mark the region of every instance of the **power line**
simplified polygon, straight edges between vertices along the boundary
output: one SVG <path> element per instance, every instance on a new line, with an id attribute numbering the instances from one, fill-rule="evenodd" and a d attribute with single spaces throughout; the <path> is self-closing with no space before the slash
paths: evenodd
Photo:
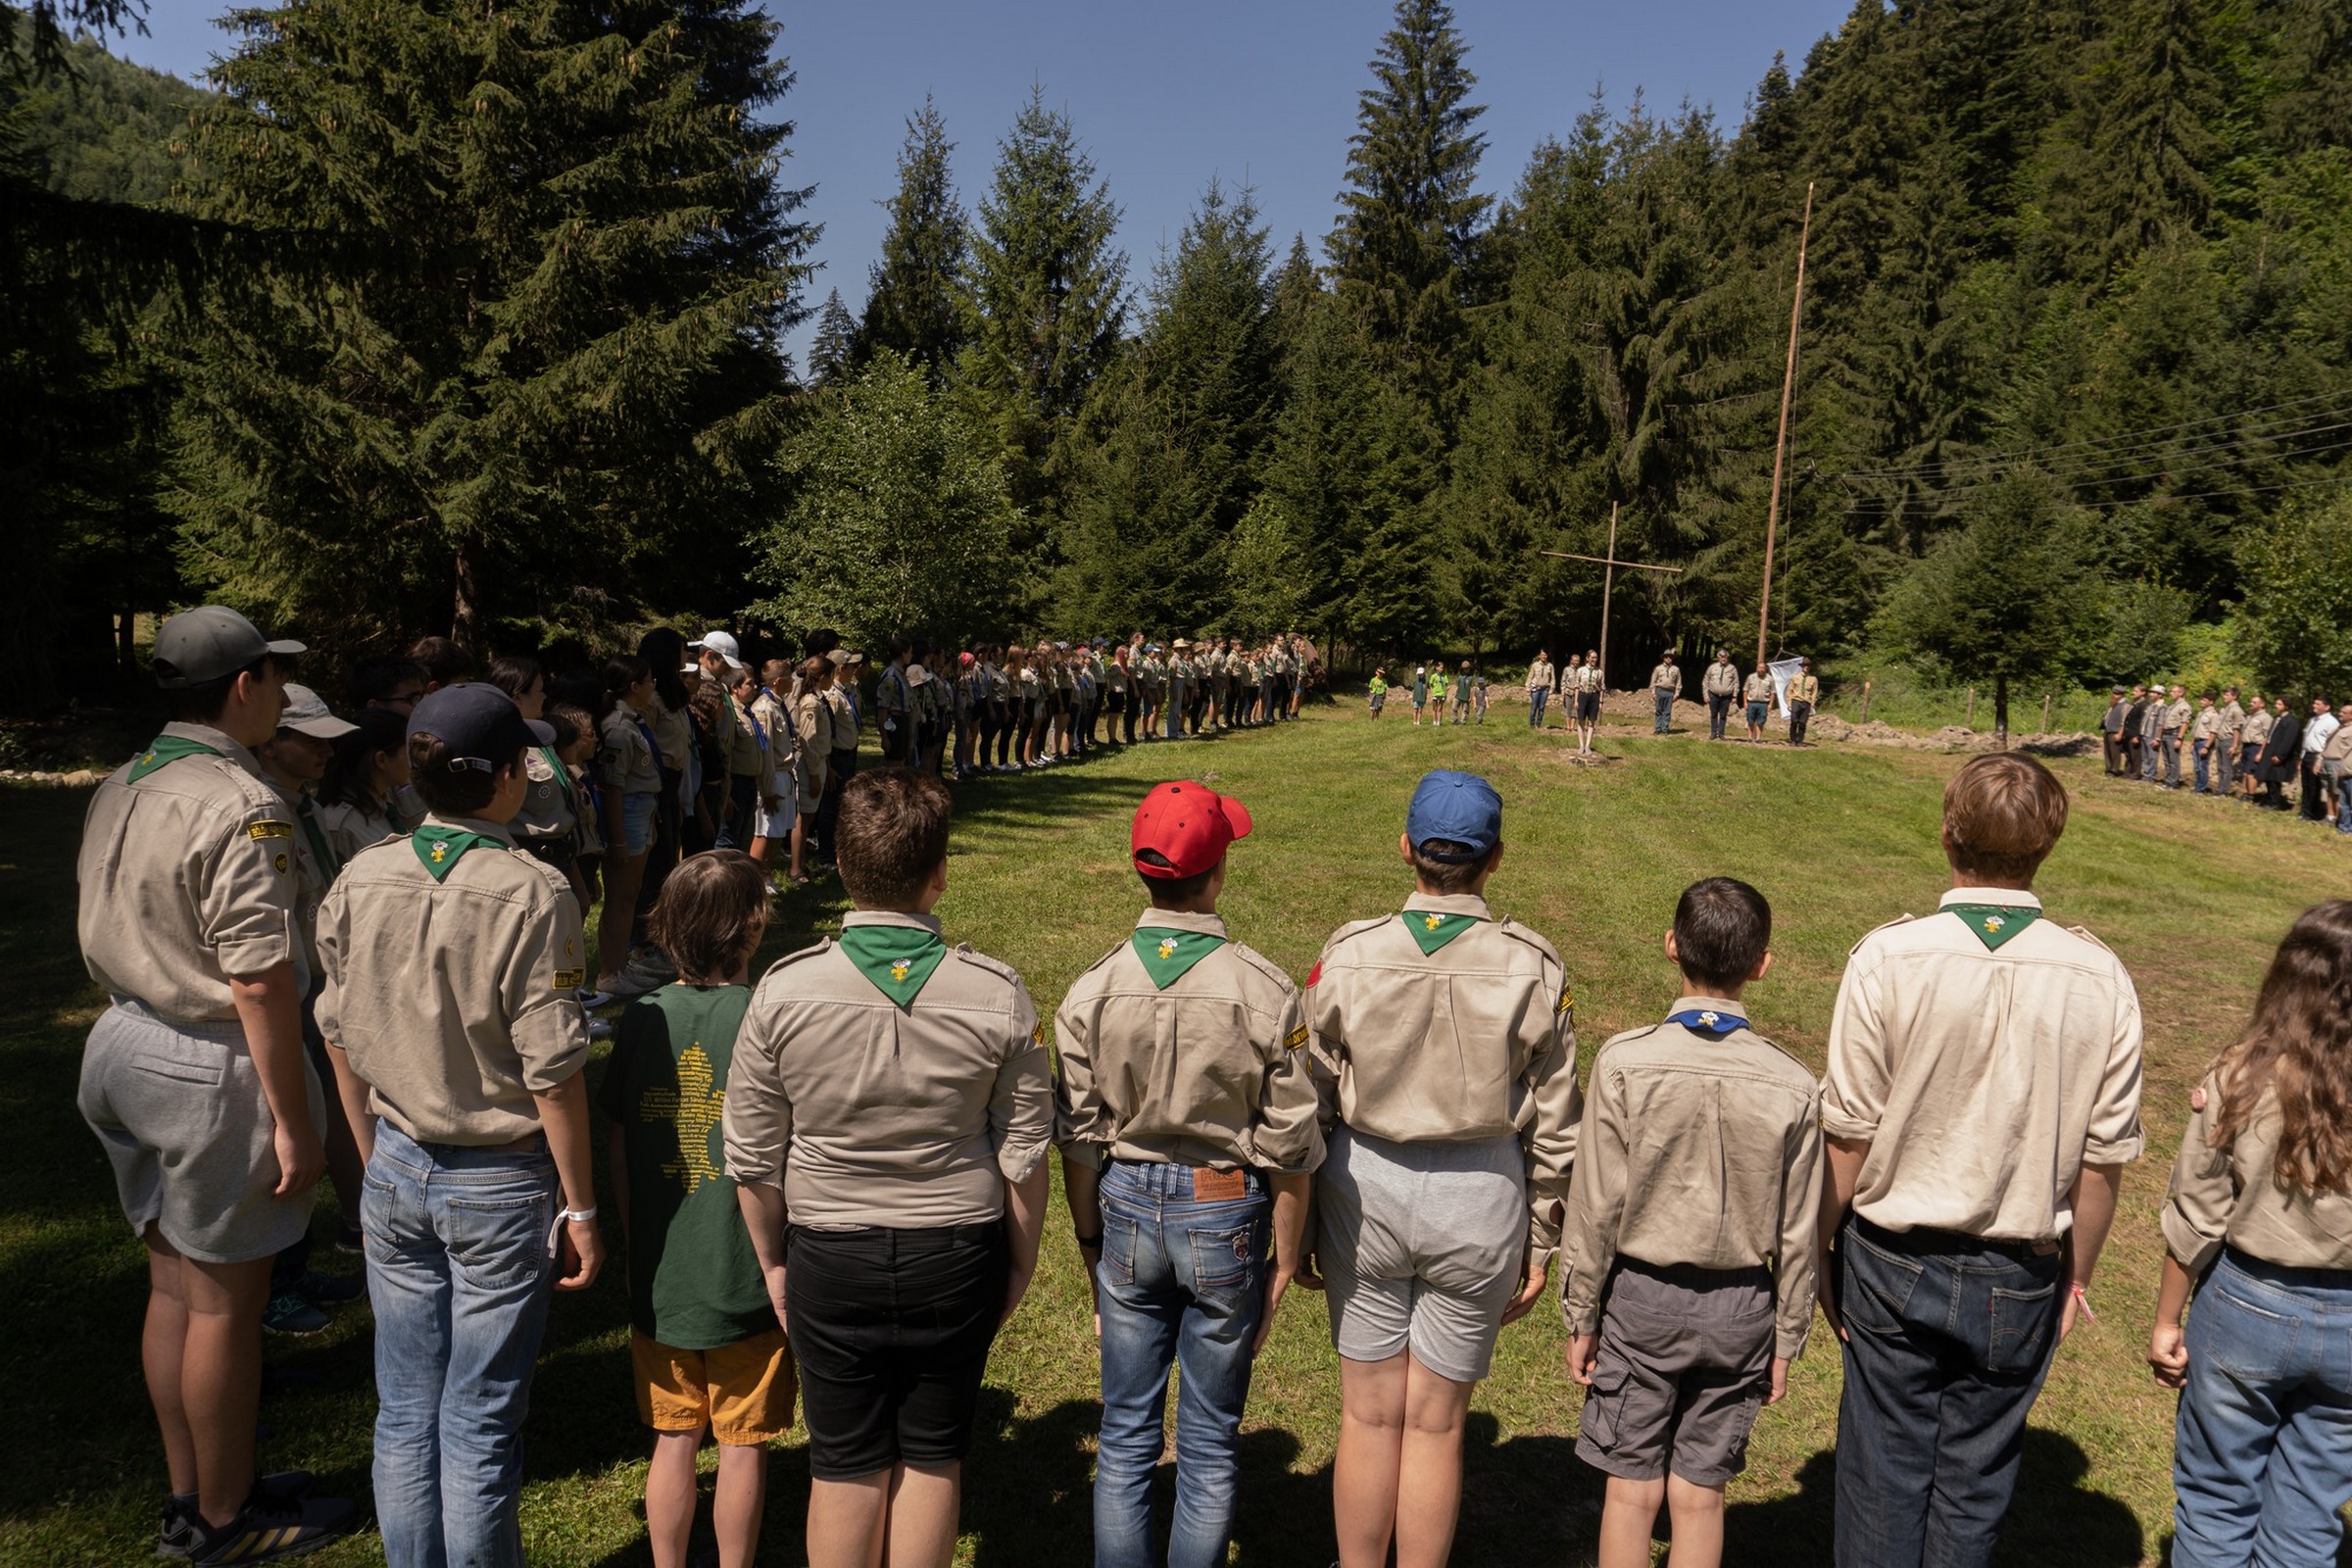
<path id="1" fill-rule="evenodd" d="M 2222 469 L 2268 462 L 2287 463 L 2352 447 L 2352 438 L 2287 452 L 2251 452 L 2234 457 L 2175 464 L 2171 467 L 2142 473 L 2098 476 L 2095 468 L 2077 474 L 2056 473 L 2052 476 L 2065 483 L 2114 487 L 2160 481 L 2184 468 L 2194 471 Z M 1940 503 L 1997 487 L 2001 481 L 1996 479 L 1934 490 L 1916 498 L 1857 498 L 1849 503 L 1849 511 L 1889 513 L 1911 509 L 1915 504 L 1926 511 Z M 2313 429 L 2312 433 L 2352 429 L 2352 421 Z M 2207 449 L 2215 452 L 2231 450 L 2226 447 Z M 2100 504 L 2129 505 L 2133 501 Z"/>
<path id="2" fill-rule="evenodd" d="M 1840 477 L 1853 479 L 1922 477 L 1954 469 L 2019 465 L 2073 454 L 2078 458 L 2094 455 L 2101 450 L 2127 450 L 2139 446 L 2164 444 L 2162 439 L 2205 426 L 2247 420 L 2323 402 L 2341 402 L 2345 395 L 2340 389 L 2228 414 L 2209 416 L 2169 426 L 2157 426 L 2100 437 L 1928 463 L 1843 470 Z M 2311 417 L 2309 412 L 2291 416 L 2295 418 Z"/>

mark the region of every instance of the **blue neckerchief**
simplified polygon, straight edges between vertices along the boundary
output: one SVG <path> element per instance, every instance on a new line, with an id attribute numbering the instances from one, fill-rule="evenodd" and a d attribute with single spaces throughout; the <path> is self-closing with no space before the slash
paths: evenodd
<path id="1" fill-rule="evenodd" d="M 1692 1032 L 1712 1040 L 1722 1040 L 1737 1030 L 1748 1026 L 1745 1018 L 1730 1011 L 1692 1008 L 1670 1015 L 1666 1022 L 1682 1025 Z"/>

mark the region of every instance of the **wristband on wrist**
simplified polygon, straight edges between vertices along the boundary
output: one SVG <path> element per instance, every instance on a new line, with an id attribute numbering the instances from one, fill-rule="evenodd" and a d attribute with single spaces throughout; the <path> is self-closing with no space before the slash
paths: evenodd
<path id="1" fill-rule="evenodd" d="M 592 1204 L 584 1209 L 562 1208 L 555 1218 L 550 1230 L 547 1247 L 548 1254 L 551 1258 L 558 1255 L 559 1241 L 566 1222 L 593 1222 L 598 1214 L 598 1208 Z"/>

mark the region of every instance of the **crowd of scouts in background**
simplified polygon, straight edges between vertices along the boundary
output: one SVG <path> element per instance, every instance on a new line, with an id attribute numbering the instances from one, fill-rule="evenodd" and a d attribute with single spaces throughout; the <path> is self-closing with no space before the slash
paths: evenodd
<path id="1" fill-rule="evenodd" d="M 1970 758 L 1946 786 L 1939 839 L 1952 874 L 1935 913 L 1869 932 L 1842 974 L 1820 1081 L 1756 1028 L 1746 990 L 1771 972 L 1772 909 L 1754 887 L 1713 876 L 1685 889 L 1660 939 L 1680 994 L 1659 1021 L 1609 1039 L 1580 1087 L 1568 963 L 1486 896 L 1506 861 L 1502 799 L 1477 774 L 1432 771 L 1414 787 L 1393 846 L 1396 899 L 1332 934 L 1303 986 L 1233 937 L 1218 907 L 1233 846 L 1254 830 L 1243 804 L 1192 781 L 1152 788 L 1130 824 L 1143 909 L 1043 1020 L 1015 970 L 943 935 L 953 796 L 938 772 L 898 759 L 842 786 L 829 840 L 852 907 L 839 933 L 749 976 L 772 902 L 768 874 L 743 850 L 688 855 L 664 876 L 647 929 L 676 974 L 624 1010 L 600 1089 L 611 1201 L 625 1240 L 637 1412 L 656 1435 L 645 1506 L 655 1562 L 686 1563 L 705 1437 L 720 1445 L 712 1526 L 722 1568 L 755 1560 L 770 1441 L 806 1425 L 812 1568 L 947 1565 L 989 1349 L 1035 1277 L 1055 1149 L 1102 1348 L 1093 1557 L 1102 1568 L 1208 1568 L 1227 1557 L 1251 1367 L 1292 1286 L 1321 1294 L 1343 1373 L 1332 1512 L 1343 1568 L 1435 1568 L 1451 1552 L 1467 1406 L 1504 1326 L 1534 1309 L 1557 1264 L 1583 1460 L 1605 1474 L 1602 1568 L 1643 1565 L 1663 1507 L 1679 1568 L 1720 1560 L 1725 1488 L 1821 1311 L 1842 1358 L 1833 1554 L 1844 1568 L 1987 1563 L 2020 1471 L 2026 1420 L 2060 1342 L 2083 1323 L 2126 1165 L 2140 1156 L 2141 1011 L 2125 966 L 2087 932 L 2047 917 L 2032 884 L 2067 823 L 2065 789 L 2028 756 Z M 551 1294 L 593 1284 L 607 1255 L 592 1167 L 581 866 L 520 852 L 538 775 L 563 737 L 498 677 L 411 692 L 364 774 L 381 810 L 405 788 L 424 815 L 348 857 L 317 901 L 298 858 L 336 853 L 293 782 L 334 764 L 337 743 L 393 722 L 336 720 L 286 676 L 301 650 L 211 606 L 166 622 L 154 661 L 172 722 L 93 795 L 79 865 L 81 948 L 110 1004 L 86 1045 L 79 1097 L 151 1264 L 142 1358 L 172 1479 L 157 1549 L 201 1565 L 292 1556 L 358 1528 L 360 1506 L 254 1463 L 263 1313 L 327 1172 L 363 1249 L 377 1333 L 373 1504 L 392 1568 L 520 1564 L 521 1430 Z M 2175 1564 L 2332 1564 L 2352 1485 L 2352 900 L 2295 921 L 2242 1029 L 2199 1086 L 2163 1212 L 2166 1260 L 2149 1361 L 2179 1406 Z M 1174 1505 L 1162 1547 L 1152 1506 L 1171 1367 L 1179 1367 Z M 603 694 L 640 715 L 675 658 L 610 664 Z M 606 818 L 624 845 L 658 830 L 626 806 Z"/>
<path id="2" fill-rule="evenodd" d="M 2106 772 L 2111 776 L 2137 779 L 2162 788 L 2238 799 L 2278 812 L 2297 808 L 2303 820 L 2332 823 L 2338 833 L 2352 835 L 2352 791 L 2342 783 L 2346 760 L 2352 758 L 2352 727 L 2340 722 L 2338 706 L 2324 697 L 2310 699 L 2307 714 L 2298 714 L 2289 698 L 2250 692 L 2242 705 L 2237 686 L 2202 692 L 2193 710 L 2182 685 L 2144 684 L 2113 687 L 2100 725 Z M 2190 769 L 2183 777 L 2184 753 Z"/>

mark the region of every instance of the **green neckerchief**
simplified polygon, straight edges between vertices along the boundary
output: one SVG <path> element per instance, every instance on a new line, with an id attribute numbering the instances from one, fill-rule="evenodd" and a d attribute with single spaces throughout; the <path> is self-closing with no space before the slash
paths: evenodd
<path id="1" fill-rule="evenodd" d="M 1434 954 L 1481 920 L 1480 916 L 1443 913 L 1432 910 L 1415 909 L 1401 912 L 1399 916 L 1425 956 Z"/>
<path id="2" fill-rule="evenodd" d="M 443 881 L 465 854 L 478 847 L 506 848 L 499 839 L 470 830 L 436 824 L 425 824 L 415 829 L 409 839 L 419 860 L 437 882 Z"/>
<path id="3" fill-rule="evenodd" d="M 306 796 L 297 799 L 297 815 L 313 850 L 324 872 L 326 880 L 330 882 L 339 874 L 340 864 L 318 820 L 314 803 Z"/>
<path id="4" fill-rule="evenodd" d="M 577 815 L 575 789 L 567 768 L 553 746 L 542 746 L 537 748 L 553 770 L 555 778 L 569 808 Z"/>
<path id="5" fill-rule="evenodd" d="M 224 755 L 207 744 L 182 737 L 159 735 L 133 762 L 127 782 L 135 782 L 180 759 L 197 754 L 220 756 Z"/>
<path id="6" fill-rule="evenodd" d="M 1164 991 L 1202 958 L 1226 943 L 1226 938 L 1212 934 L 1168 928 L 1141 927 L 1134 932 L 1131 941 L 1134 950 L 1157 989 Z"/>
<path id="7" fill-rule="evenodd" d="M 1988 950 L 1996 951 L 2040 916 L 2041 911 L 2034 906 L 1965 903 L 1944 905 L 1942 910 L 1959 916 L 1972 933 L 1980 938 Z"/>
<path id="8" fill-rule="evenodd" d="M 926 927 L 858 924 L 845 927 L 837 944 L 863 975 L 904 1011 L 908 1009 L 948 952 L 942 936 Z"/>

